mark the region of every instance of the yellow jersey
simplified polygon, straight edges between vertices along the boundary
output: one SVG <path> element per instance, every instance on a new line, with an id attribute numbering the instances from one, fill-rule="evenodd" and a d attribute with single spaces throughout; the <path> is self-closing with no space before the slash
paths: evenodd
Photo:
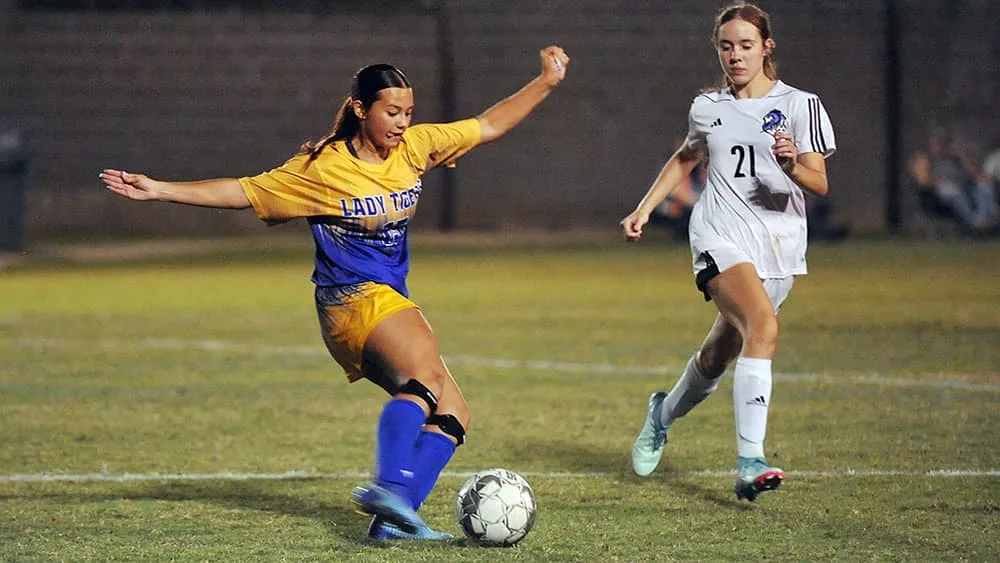
<path id="1" fill-rule="evenodd" d="M 239 178 L 242 187 L 259 218 L 271 225 L 299 218 L 308 219 L 316 247 L 316 264 L 312 279 L 317 286 L 334 287 L 370 281 L 387 284 L 407 296 L 406 278 L 409 268 L 407 233 L 408 223 L 415 212 L 422 189 L 421 176 L 433 167 L 452 162 L 479 144 L 482 134 L 478 120 L 474 118 L 445 124 L 416 124 L 405 130 L 399 145 L 391 149 L 385 160 L 376 164 L 365 162 L 352 155 L 345 140 L 338 140 L 327 146 L 310 162 L 308 154 L 298 154 L 279 167 L 255 176 Z"/>

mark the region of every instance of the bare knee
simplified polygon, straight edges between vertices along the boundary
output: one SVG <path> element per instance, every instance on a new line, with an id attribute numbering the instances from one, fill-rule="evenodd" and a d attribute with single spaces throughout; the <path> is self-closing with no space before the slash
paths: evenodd
<path id="1" fill-rule="evenodd" d="M 471 417 L 468 405 L 459 393 L 459 397 L 445 397 L 439 406 L 438 411 L 427 419 L 428 430 L 435 431 L 449 437 L 459 446 L 464 442 L 466 434 L 470 430 Z"/>
<path id="2" fill-rule="evenodd" d="M 411 401 L 421 406 L 427 416 L 431 415 L 438 410 L 441 397 L 446 393 L 447 383 L 450 378 L 445 368 L 440 369 L 429 367 L 428 369 L 412 370 L 405 373 L 394 372 L 389 375 L 374 369 L 367 371 L 366 375 L 370 380 L 375 381 L 394 397 Z"/>
<path id="3" fill-rule="evenodd" d="M 471 427 L 471 414 L 466 404 L 464 409 L 460 410 L 460 413 L 454 414 L 467 432 Z"/>
<path id="4" fill-rule="evenodd" d="M 450 377 L 446 370 L 442 367 L 435 366 L 418 372 L 410 377 L 417 380 L 429 389 L 438 400 L 444 395 L 447 381 Z"/>
<path id="5" fill-rule="evenodd" d="M 470 427 L 471 417 L 469 406 L 447 368 L 442 364 L 417 373 L 412 379 L 418 381 L 433 394 L 434 405 L 428 404 L 428 415 L 452 415 L 455 419 L 466 431 Z M 401 387 L 399 392 L 406 393 L 405 389 Z"/>
<path id="6" fill-rule="evenodd" d="M 451 387 L 447 386 L 446 387 L 437 411 L 440 414 L 449 414 L 453 415 L 465 430 L 469 430 L 471 423 L 471 414 L 469 406 L 457 386 L 453 382 Z"/>
<path id="7" fill-rule="evenodd" d="M 779 331 L 778 319 L 771 310 L 757 312 L 749 317 L 746 329 L 746 334 L 743 352 L 745 356 L 760 358 L 772 358 L 776 350 Z"/>

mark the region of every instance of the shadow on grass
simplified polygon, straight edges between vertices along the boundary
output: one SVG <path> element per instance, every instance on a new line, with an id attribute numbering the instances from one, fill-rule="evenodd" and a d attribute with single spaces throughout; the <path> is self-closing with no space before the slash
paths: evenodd
<path id="1" fill-rule="evenodd" d="M 749 502 L 737 499 L 731 487 L 705 486 L 691 479 L 682 479 L 667 474 L 663 480 L 667 482 L 668 488 L 679 496 L 686 496 L 698 499 L 705 502 L 714 504 L 722 508 L 746 511 L 755 509 L 755 505 Z"/>
<path id="2" fill-rule="evenodd" d="M 629 450 L 614 449 L 564 440 L 542 440 L 510 442 L 504 451 L 510 453 L 510 459 L 521 459 L 544 460 L 542 464 L 553 472 L 582 473 L 606 473 L 609 478 L 628 484 L 661 483 L 677 496 L 692 498 L 716 505 L 723 508 L 739 510 L 754 510 L 756 505 L 736 499 L 730 483 L 721 487 L 715 485 L 707 486 L 697 480 L 681 476 L 679 470 L 665 458 L 655 472 L 650 477 L 639 477 L 632 471 Z"/>
<path id="3" fill-rule="evenodd" d="M 388 548 L 400 545 L 395 541 L 380 541 L 367 538 L 369 518 L 355 512 L 346 499 L 341 503 L 314 500 L 307 495 L 277 494 L 266 490 L 267 484 L 242 481 L 220 481 L 200 482 L 168 481 L 168 482 L 119 485 L 123 490 L 104 492 L 94 492 L 80 489 L 57 492 L 49 491 L 30 493 L 0 494 L 0 501 L 13 500 L 53 500 L 63 503 L 90 503 L 113 502 L 125 500 L 134 501 L 199 502 L 218 505 L 229 509 L 246 510 L 310 519 L 322 523 L 331 535 L 340 536 L 345 542 L 361 546 L 383 547 Z M 468 538 L 459 537 L 451 541 L 441 542 L 420 542 L 422 546 L 436 546 L 480 549 L 486 546 Z M 303 479 L 284 483 L 307 483 L 312 486 L 316 480 Z M 100 484 L 102 488 L 109 484 Z"/>
<path id="4" fill-rule="evenodd" d="M 31 500 L 54 499 L 64 502 L 88 503 L 127 500 L 134 501 L 203 502 L 239 510 L 250 510 L 310 519 L 320 522 L 334 535 L 339 535 L 347 541 L 357 543 L 371 543 L 366 536 L 368 520 L 354 511 L 345 499 L 343 503 L 316 501 L 309 498 L 266 491 L 267 485 L 240 481 L 222 481 L 188 482 L 171 482 L 132 484 L 122 486 L 123 490 L 104 492 L 90 492 L 85 489 L 67 490 L 63 492 L 44 492 L 0 495 L 3 500 Z"/>

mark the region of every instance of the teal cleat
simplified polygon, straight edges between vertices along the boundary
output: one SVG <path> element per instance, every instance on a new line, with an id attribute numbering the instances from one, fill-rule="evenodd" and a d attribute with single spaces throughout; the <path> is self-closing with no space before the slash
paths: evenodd
<path id="1" fill-rule="evenodd" d="M 392 491 L 375 483 L 371 482 L 361 486 L 355 487 L 352 493 L 352 500 L 360 513 L 379 517 L 387 523 L 391 524 L 403 531 L 414 535 L 423 529 L 430 530 L 420 517 L 411 507 L 409 501 L 401 497 Z"/>
<path id="2" fill-rule="evenodd" d="M 649 398 L 646 417 L 642 429 L 634 443 L 632 451 L 632 464 L 634 472 L 640 476 L 648 476 L 655 470 L 661 458 L 667 439 L 667 431 L 661 423 L 661 415 L 664 401 L 667 396 L 667 392 L 655 392 Z"/>
<path id="3" fill-rule="evenodd" d="M 438 532 L 426 526 L 413 533 L 406 532 L 396 526 L 385 521 L 379 516 L 374 516 L 369 526 L 367 534 L 369 538 L 379 540 L 411 540 L 442 541 L 454 539 L 452 534 L 442 532 Z"/>
<path id="4" fill-rule="evenodd" d="M 784 473 L 782 469 L 770 466 L 764 458 L 749 458 L 739 457 L 737 479 L 734 485 L 734 489 L 738 499 L 745 499 L 752 502 L 762 492 L 777 489 L 782 483 L 784 479 Z"/>

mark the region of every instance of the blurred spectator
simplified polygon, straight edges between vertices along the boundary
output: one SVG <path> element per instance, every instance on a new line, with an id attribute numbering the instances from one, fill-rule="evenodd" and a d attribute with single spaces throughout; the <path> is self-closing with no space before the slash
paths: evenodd
<path id="1" fill-rule="evenodd" d="M 666 227 L 672 230 L 674 241 L 687 241 L 690 218 L 694 206 L 706 186 L 707 176 L 707 162 L 703 161 L 693 169 L 689 177 L 684 181 L 655 209 L 649 218 L 652 224 Z M 678 141 L 678 148 L 683 141 Z"/>
<path id="2" fill-rule="evenodd" d="M 838 241 L 847 237 L 850 233 L 850 228 L 843 224 L 836 224 L 832 222 L 832 202 L 829 197 L 819 197 L 807 192 L 805 195 L 807 216 L 808 240 Z"/>
<path id="3" fill-rule="evenodd" d="M 995 228 L 997 221 L 997 205 L 994 191 L 976 165 L 973 158 L 956 143 L 949 132 L 942 128 L 937 128 L 929 135 L 927 150 L 916 153 L 910 163 L 910 175 L 918 190 L 921 212 L 926 216 L 949 216 L 958 222 L 964 232 L 972 234 L 984 234 Z"/>
<path id="4" fill-rule="evenodd" d="M 0 115 L 0 253 L 8 252 L 13 253 L 21 252 L 24 248 L 24 217 L 26 180 L 29 159 L 27 142 L 23 131 L 13 119 Z"/>
<path id="5" fill-rule="evenodd" d="M 983 166 L 983 173 L 987 184 L 991 185 L 994 191 L 995 199 L 1000 191 L 1000 146 L 991 153 L 986 156 Z"/>

